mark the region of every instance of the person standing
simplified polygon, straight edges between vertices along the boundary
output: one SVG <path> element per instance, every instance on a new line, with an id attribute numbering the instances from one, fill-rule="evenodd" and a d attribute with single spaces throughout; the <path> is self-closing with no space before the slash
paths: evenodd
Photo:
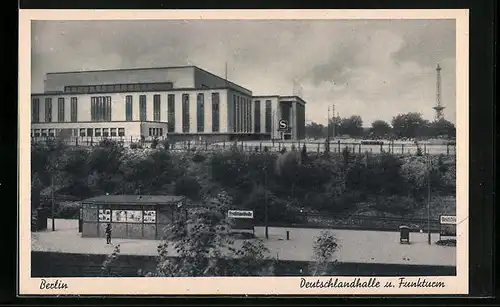
<path id="1" fill-rule="evenodd" d="M 112 231 L 111 224 L 109 223 L 107 223 L 105 231 L 106 237 L 106 244 L 112 244 L 111 241 L 111 235 Z"/>

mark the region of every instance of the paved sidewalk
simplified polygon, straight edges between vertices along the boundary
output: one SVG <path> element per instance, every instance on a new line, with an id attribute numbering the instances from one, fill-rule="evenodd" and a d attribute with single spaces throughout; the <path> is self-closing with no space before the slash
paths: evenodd
<path id="1" fill-rule="evenodd" d="M 411 245 L 399 244 L 399 233 L 395 232 L 366 231 L 352 230 L 329 230 L 337 239 L 340 245 L 340 249 L 336 254 L 336 259 L 343 262 L 396 264 L 456 266 L 456 248 L 440 246 L 433 244 L 428 246 L 426 233 L 410 233 Z M 78 220 L 56 220 L 56 231 L 47 230 L 42 232 L 32 233 L 32 251 L 47 251 L 67 253 L 102 254 L 110 254 L 113 250 L 113 246 L 105 245 L 105 239 L 97 238 L 82 238 L 77 230 L 78 226 Z M 321 233 L 322 229 L 308 229 L 296 228 L 290 229 L 290 240 L 286 240 L 286 228 L 269 228 L 269 241 L 264 238 L 264 227 L 256 227 L 256 235 L 263 240 L 270 251 L 270 256 L 277 257 L 282 260 L 311 261 L 313 253 L 312 248 L 314 238 Z M 120 244 L 122 254 L 135 255 L 144 255 L 157 256 L 157 247 L 160 241 L 152 240 L 114 239 L 113 244 Z M 431 241 L 436 242 L 439 238 L 439 234 L 433 234 Z M 235 244 L 241 244 L 240 240 Z"/>

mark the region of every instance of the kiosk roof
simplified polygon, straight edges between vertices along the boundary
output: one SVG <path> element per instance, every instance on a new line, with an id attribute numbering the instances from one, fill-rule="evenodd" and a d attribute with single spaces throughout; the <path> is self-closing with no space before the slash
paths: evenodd
<path id="1" fill-rule="evenodd" d="M 138 205 L 142 204 L 147 205 L 175 205 L 181 201 L 182 201 L 186 198 L 182 196 L 154 195 L 103 195 L 86 199 L 81 202 L 84 203 L 90 203 L 111 204 L 134 205 Z"/>

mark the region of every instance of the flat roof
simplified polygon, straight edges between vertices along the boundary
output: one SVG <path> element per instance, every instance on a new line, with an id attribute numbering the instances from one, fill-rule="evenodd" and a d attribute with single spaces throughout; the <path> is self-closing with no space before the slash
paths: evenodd
<path id="1" fill-rule="evenodd" d="M 156 195 L 103 195 L 86 199 L 81 202 L 84 203 L 88 203 L 111 204 L 134 205 L 146 204 L 151 205 L 171 205 L 176 204 L 186 198 L 182 196 Z"/>
<path id="2" fill-rule="evenodd" d="M 141 67 L 129 68 L 113 69 L 91 70 L 70 71 L 56 72 L 49 72 L 45 74 L 48 75 L 66 74 L 79 73 L 92 73 L 120 71 L 128 71 L 147 70 L 151 70 L 174 69 L 185 69 L 190 68 L 197 69 L 200 71 L 204 72 L 221 79 L 225 79 L 224 78 L 206 70 L 199 67 L 195 65 L 185 65 L 183 66 L 175 66 L 153 67 Z M 227 83 L 235 86 L 240 87 L 250 92 L 252 91 L 247 88 L 236 83 L 226 80 Z"/>

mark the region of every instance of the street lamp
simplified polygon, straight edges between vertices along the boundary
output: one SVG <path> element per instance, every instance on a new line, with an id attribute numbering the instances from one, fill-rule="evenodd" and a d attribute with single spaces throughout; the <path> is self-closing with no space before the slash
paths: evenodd
<path id="1" fill-rule="evenodd" d="M 267 185 L 268 181 L 267 176 L 267 165 L 262 169 L 264 170 L 265 196 L 265 206 L 264 210 L 265 218 L 265 235 L 266 239 L 269 239 L 268 230 L 268 200 Z"/>
<path id="2" fill-rule="evenodd" d="M 428 180 L 427 188 L 428 192 L 427 207 L 427 214 L 428 240 L 428 244 L 431 245 L 431 238 L 430 219 L 430 213 L 431 193 L 431 165 L 430 156 L 428 152 L 426 155 L 427 172 L 428 174 L 427 182 Z"/>

